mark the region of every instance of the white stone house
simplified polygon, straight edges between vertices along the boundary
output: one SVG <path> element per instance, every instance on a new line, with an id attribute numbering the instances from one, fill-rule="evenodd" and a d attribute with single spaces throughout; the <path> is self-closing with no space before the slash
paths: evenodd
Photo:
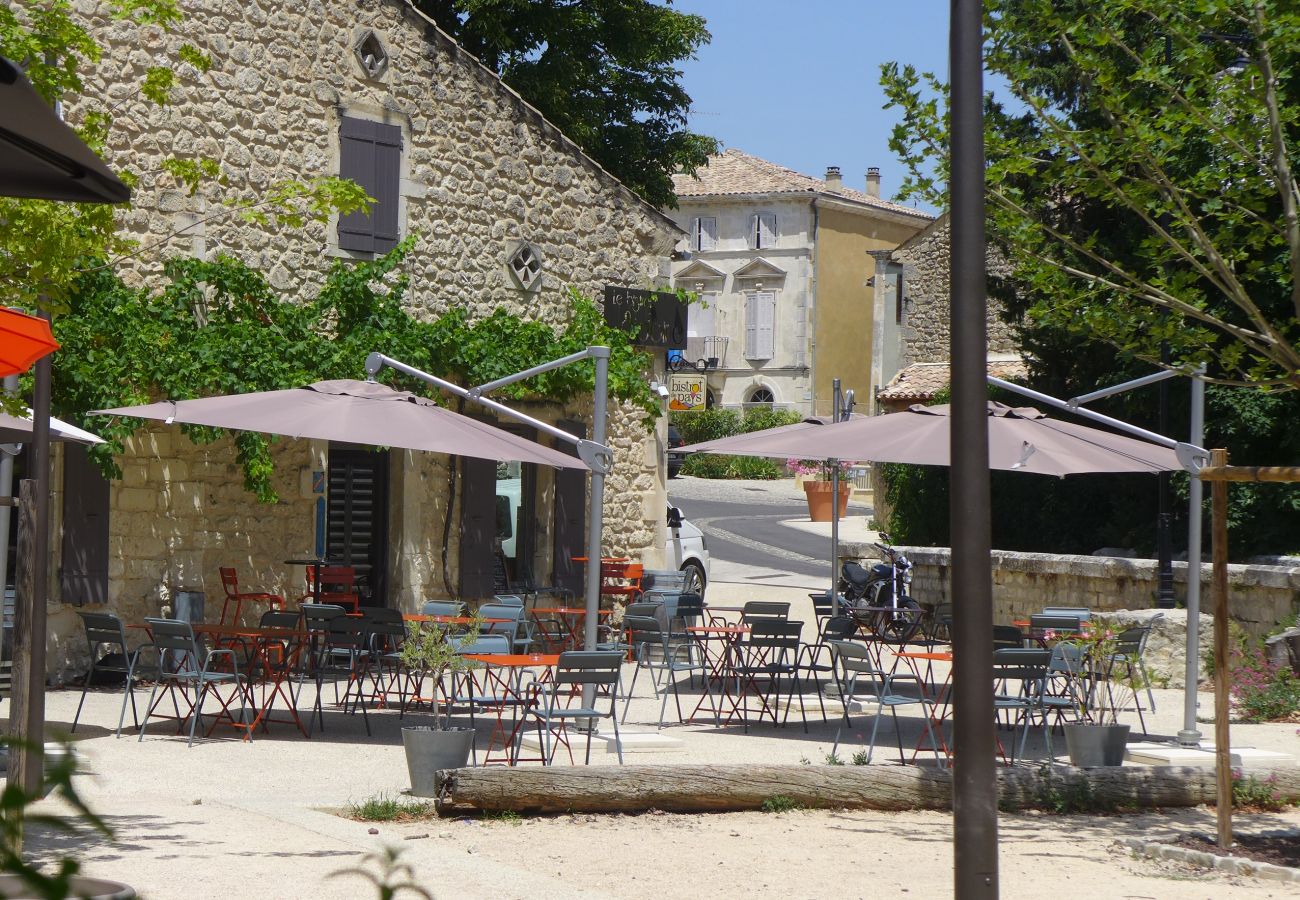
<path id="1" fill-rule="evenodd" d="M 668 254 L 683 235 L 671 220 L 638 198 L 405 0 L 325 2 L 186 0 L 186 19 L 175 35 L 137 31 L 86 6 L 93 31 L 108 50 L 86 89 L 115 97 L 148 66 L 171 59 L 184 40 L 213 55 L 214 71 L 204 75 L 183 67 L 171 104 L 160 110 L 132 96 L 121 97 L 107 162 L 142 174 L 124 229 L 148 244 L 211 213 L 228 195 L 250 197 L 276 179 L 341 175 L 356 179 L 379 201 L 371 214 L 273 234 L 235 218 L 212 219 L 139 262 L 129 276 L 145 284 L 158 277 L 165 253 L 229 253 L 264 271 L 282 291 L 314 291 L 334 258 L 368 259 L 413 235 L 408 300 L 413 316 L 433 316 L 457 306 L 483 317 L 499 307 L 555 325 L 566 320 L 571 286 L 597 299 L 604 284 L 639 286 L 666 282 Z M 492 594 L 495 465 L 437 455 L 291 440 L 277 442 L 277 504 L 266 507 L 246 492 L 229 442 L 196 447 L 174 427 L 143 427 L 121 461 L 123 478 L 104 487 L 73 450 L 56 484 L 54 540 L 82 550 L 53 561 L 51 622 L 55 634 L 80 635 L 70 605 L 104 603 L 130 621 L 160 611 L 177 587 L 206 591 L 209 615 L 221 599 L 218 566 L 235 566 L 248 586 L 279 591 L 296 600 L 303 592 L 303 570 L 283 561 L 319 552 L 345 556 L 369 574 L 373 601 L 410 610 L 429 597 Z M 499 473 L 520 493 L 510 573 L 579 583 L 571 555 L 583 546 L 585 478 L 527 466 Z M 605 549 L 638 557 L 662 542 L 665 495 L 662 436 L 644 430 L 639 411 L 613 404 L 609 429 L 617 460 L 606 491 Z M 217 159 L 230 181 L 190 197 L 158 175 L 158 161 L 172 152 Z M 530 406 L 531 414 L 581 430 L 590 428 L 590 398 Z"/>
<path id="2" fill-rule="evenodd" d="M 930 214 L 879 198 L 879 172 L 869 171 L 864 192 L 845 187 L 837 167 L 829 167 L 825 180 L 804 175 L 732 148 L 713 158 L 694 176 L 680 175 L 673 178 L 680 208 L 669 213 L 689 236 L 686 248 L 692 258 L 673 264 L 673 285 L 699 294 L 704 302 L 690 307 L 685 357 L 688 362 L 717 359 L 707 376 L 710 399 L 720 405 L 775 404 L 810 414 L 830 413 L 834 378 L 866 398 L 876 388 L 871 362 L 878 350 L 873 341 L 876 296 L 869 282 L 876 270 L 872 251 L 889 251 L 929 225 Z"/>

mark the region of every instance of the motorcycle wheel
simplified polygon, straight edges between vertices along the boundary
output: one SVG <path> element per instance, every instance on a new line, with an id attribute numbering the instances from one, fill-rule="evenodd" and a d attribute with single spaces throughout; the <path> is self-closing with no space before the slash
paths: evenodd
<path id="1" fill-rule="evenodd" d="M 879 629 L 877 633 L 896 641 L 903 642 L 910 640 L 916 633 L 920 626 L 922 617 L 919 604 L 910 597 L 904 597 L 901 602 L 897 611 L 879 612 Z"/>

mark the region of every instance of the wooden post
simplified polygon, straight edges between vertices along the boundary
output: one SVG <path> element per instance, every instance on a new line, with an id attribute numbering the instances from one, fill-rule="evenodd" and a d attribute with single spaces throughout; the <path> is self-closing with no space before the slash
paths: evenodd
<path id="1" fill-rule="evenodd" d="M 1228 558 L 1227 505 L 1228 495 L 1226 478 L 1216 478 L 1211 482 L 1212 510 L 1212 593 L 1214 613 L 1215 709 L 1216 776 L 1217 790 L 1216 814 L 1219 847 L 1226 849 L 1232 846 L 1232 779 L 1230 745 L 1229 661 L 1228 656 L 1229 626 L 1227 568 Z M 1220 470 L 1227 466 L 1227 450 L 1217 449 L 1211 452 L 1211 466 Z"/>
<path id="2" fill-rule="evenodd" d="M 29 478 L 21 480 L 15 567 L 15 602 L 13 642 L 12 688 L 9 733 L 19 742 L 10 747 L 7 781 L 31 792 L 39 790 L 44 769 L 40 753 L 31 753 L 21 742 L 41 742 L 43 736 L 39 731 L 33 735 L 29 726 L 33 680 L 39 679 L 43 686 L 44 668 L 44 628 L 38 637 L 34 631 L 35 583 L 34 546 L 36 542 L 35 516 L 36 482 Z M 36 646 L 40 643 L 40 671 L 35 669 Z"/>

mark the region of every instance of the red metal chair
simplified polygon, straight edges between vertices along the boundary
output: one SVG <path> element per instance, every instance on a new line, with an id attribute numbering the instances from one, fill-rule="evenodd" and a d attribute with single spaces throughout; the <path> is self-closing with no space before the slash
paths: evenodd
<path id="1" fill-rule="evenodd" d="M 627 602 L 633 602 L 639 599 L 644 591 L 641 586 L 644 570 L 642 563 L 603 561 L 601 565 L 601 595 L 622 598 Z"/>
<path id="2" fill-rule="evenodd" d="M 273 609 L 280 610 L 284 608 L 284 600 L 282 596 L 266 592 L 240 592 L 236 570 L 232 567 L 221 567 L 219 571 L 225 596 L 220 622 L 223 626 L 227 624 L 231 605 L 234 604 L 234 614 L 229 620 L 230 625 L 239 625 L 243 604 L 251 602 L 266 603 Z"/>
<path id="3" fill-rule="evenodd" d="M 306 567 L 307 594 L 301 601 L 343 606 L 351 613 L 355 614 L 359 612 L 359 594 L 356 587 L 356 569 L 351 566 L 320 566 L 319 595 L 315 590 L 315 575 L 313 567 Z"/>

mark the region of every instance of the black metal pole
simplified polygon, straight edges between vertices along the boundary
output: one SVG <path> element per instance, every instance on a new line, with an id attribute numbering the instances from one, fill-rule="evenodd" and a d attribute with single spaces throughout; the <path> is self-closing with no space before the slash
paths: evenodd
<path id="1" fill-rule="evenodd" d="M 984 162 L 982 66 L 982 0 L 952 0 L 950 34 L 951 122 L 951 240 L 950 265 L 952 407 L 950 519 L 952 536 L 954 734 L 954 896 L 960 900 L 998 897 L 997 832 L 997 800 L 992 663 L 992 598 L 990 500 L 987 429 Z"/>

